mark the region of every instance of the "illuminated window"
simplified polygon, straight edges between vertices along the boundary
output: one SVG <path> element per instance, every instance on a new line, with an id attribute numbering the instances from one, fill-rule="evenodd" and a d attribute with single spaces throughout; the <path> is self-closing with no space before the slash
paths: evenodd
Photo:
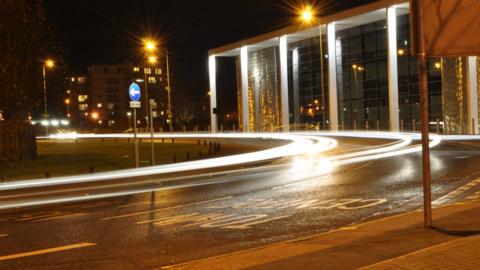
<path id="1" fill-rule="evenodd" d="M 138 67 L 134 67 L 133 70 L 133 72 L 139 72 L 140 70 L 140 68 Z"/>
<path id="2" fill-rule="evenodd" d="M 154 77 L 148 77 L 148 83 L 153 84 L 157 83 L 156 82 L 156 78 Z"/>
<path id="3" fill-rule="evenodd" d="M 162 74 L 162 70 L 160 68 L 156 68 L 155 70 L 155 74 L 160 75 Z"/>
<path id="4" fill-rule="evenodd" d="M 79 95 L 78 98 L 78 102 L 87 102 L 85 101 L 89 98 L 88 97 L 87 95 Z"/>
<path id="5" fill-rule="evenodd" d="M 75 82 L 75 77 L 71 77 L 71 82 Z"/>
<path id="6" fill-rule="evenodd" d="M 113 110 L 115 105 L 113 102 L 109 102 L 108 104 L 107 102 L 107 106 L 108 110 Z"/>
<path id="7" fill-rule="evenodd" d="M 83 104 L 79 104 L 79 111 L 86 111 L 88 108 L 88 104 L 82 103 Z"/>
<path id="8" fill-rule="evenodd" d="M 151 74 L 152 70 L 151 72 L 151 68 L 145 68 L 144 71 L 145 74 Z"/>
<path id="9" fill-rule="evenodd" d="M 98 103 L 97 106 L 97 108 L 102 108 L 102 103 Z"/>
<path id="10" fill-rule="evenodd" d="M 86 77 L 78 77 L 77 80 L 78 84 L 84 84 L 86 81 Z"/>

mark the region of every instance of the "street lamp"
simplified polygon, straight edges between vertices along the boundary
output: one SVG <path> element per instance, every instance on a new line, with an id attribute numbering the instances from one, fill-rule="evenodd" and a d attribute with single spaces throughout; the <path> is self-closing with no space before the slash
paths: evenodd
<path id="1" fill-rule="evenodd" d="M 46 74 L 46 69 L 48 68 L 52 68 L 55 66 L 55 62 L 51 59 L 47 59 L 43 62 L 42 67 L 43 80 L 44 100 L 44 118 L 48 119 L 49 117 L 48 113 L 47 100 L 47 93 Z M 46 126 L 46 134 L 48 137 L 48 126 Z"/>
<path id="2" fill-rule="evenodd" d="M 70 118 L 69 109 L 70 99 L 68 98 L 66 99 L 65 100 L 66 108 L 67 118 Z"/>
<path id="3" fill-rule="evenodd" d="M 319 38 L 320 60 L 320 75 L 321 83 L 320 81 L 321 86 L 322 104 L 322 124 L 324 131 L 326 128 L 326 115 L 325 88 L 324 83 L 325 85 L 324 72 L 324 64 L 323 41 L 322 25 L 320 21 L 319 28 Z M 311 6 L 305 6 L 299 11 L 300 20 L 305 24 L 313 24 L 316 20 L 315 16 L 316 12 Z"/>

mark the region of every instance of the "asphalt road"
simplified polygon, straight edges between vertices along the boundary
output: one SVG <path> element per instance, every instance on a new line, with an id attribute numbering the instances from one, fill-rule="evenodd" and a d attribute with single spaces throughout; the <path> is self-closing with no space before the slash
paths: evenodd
<path id="1" fill-rule="evenodd" d="M 345 227 L 358 223 L 419 208 L 422 204 L 421 167 L 421 155 L 417 153 L 337 167 L 327 174 L 318 175 L 315 167 L 305 167 L 293 170 L 283 165 L 295 163 L 287 160 L 268 165 L 266 170 L 252 168 L 223 175 L 203 177 L 236 180 L 211 185 L 183 188 L 177 188 L 85 202 L 34 207 L 25 209 L 12 209 L 0 211 L 0 269 L 154 269 L 202 258 L 213 256 L 283 240 L 296 238 Z M 472 143 L 462 144 L 445 142 L 432 150 L 432 190 L 434 198 L 440 203 L 447 203 L 467 198 L 473 198 L 480 193 L 480 181 L 465 185 L 479 176 L 480 154 L 479 148 Z M 339 147 L 329 155 L 384 143 L 386 141 L 344 138 L 339 140 Z M 462 192 L 450 192 L 463 186 Z"/>

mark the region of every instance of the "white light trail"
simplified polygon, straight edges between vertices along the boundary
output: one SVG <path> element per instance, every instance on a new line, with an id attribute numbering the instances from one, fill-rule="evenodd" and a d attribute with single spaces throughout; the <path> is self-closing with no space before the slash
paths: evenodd
<path id="1" fill-rule="evenodd" d="M 155 138 L 191 138 L 195 139 L 200 138 L 240 138 L 271 139 L 291 141 L 289 144 L 265 150 L 250 153 L 186 162 L 141 168 L 123 170 L 90 174 L 43 179 L 36 179 L 0 184 L 0 191 L 57 185 L 72 184 L 119 179 L 188 171 L 238 165 L 270 160 L 288 156 L 292 156 L 309 153 L 319 153 L 333 149 L 337 144 L 336 140 L 314 136 L 302 136 L 287 134 L 263 133 L 248 134 L 238 133 L 230 134 L 155 134 Z M 127 138 L 133 136 L 129 134 L 60 134 L 51 136 L 48 138 L 64 139 L 87 138 Z M 148 134 L 140 134 L 139 137 L 146 137 L 151 136 Z"/>

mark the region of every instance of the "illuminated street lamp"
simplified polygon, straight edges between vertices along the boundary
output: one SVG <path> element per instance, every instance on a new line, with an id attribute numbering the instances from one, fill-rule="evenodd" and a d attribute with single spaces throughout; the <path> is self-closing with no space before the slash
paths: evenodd
<path id="1" fill-rule="evenodd" d="M 43 80 L 44 100 L 44 118 L 48 119 L 49 117 L 48 113 L 47 100 L 47 92 L 46 73 L 46 69 L 48 68 L 52 68 L 55 66 L 55 62 L 51 59 L 47 59 L 43 62 L 42 67 Z M 46 134 L 48 137 L 48 126 L 46 126 Z"/>
<path id="2" fill-rule="evenodd" d="M 317 12 L 312 6 L 308 5 L 300 9 L 299 8 L 299 12 L 300 21 L 305 24 L 309 25 L 315 23 L 316 21 L 319 22 L 319 37 L 320 59 L 320 72 L 322 101 L 322 123 L 323 129 L 327 129 L 326 112 L 325 90 L 324 67 L 324 62 L 323 43 L 322 36 L 323 38 L 322 27 L 322 23 L 315 18 Z"/>
<path id="3" fill-rule="evenodd" d="M 66 108 L 67 118 L 68 118 L 70 117 L 69 110 L 70 99 L 68 98 L 66 99 L 65 100 Z"/>

